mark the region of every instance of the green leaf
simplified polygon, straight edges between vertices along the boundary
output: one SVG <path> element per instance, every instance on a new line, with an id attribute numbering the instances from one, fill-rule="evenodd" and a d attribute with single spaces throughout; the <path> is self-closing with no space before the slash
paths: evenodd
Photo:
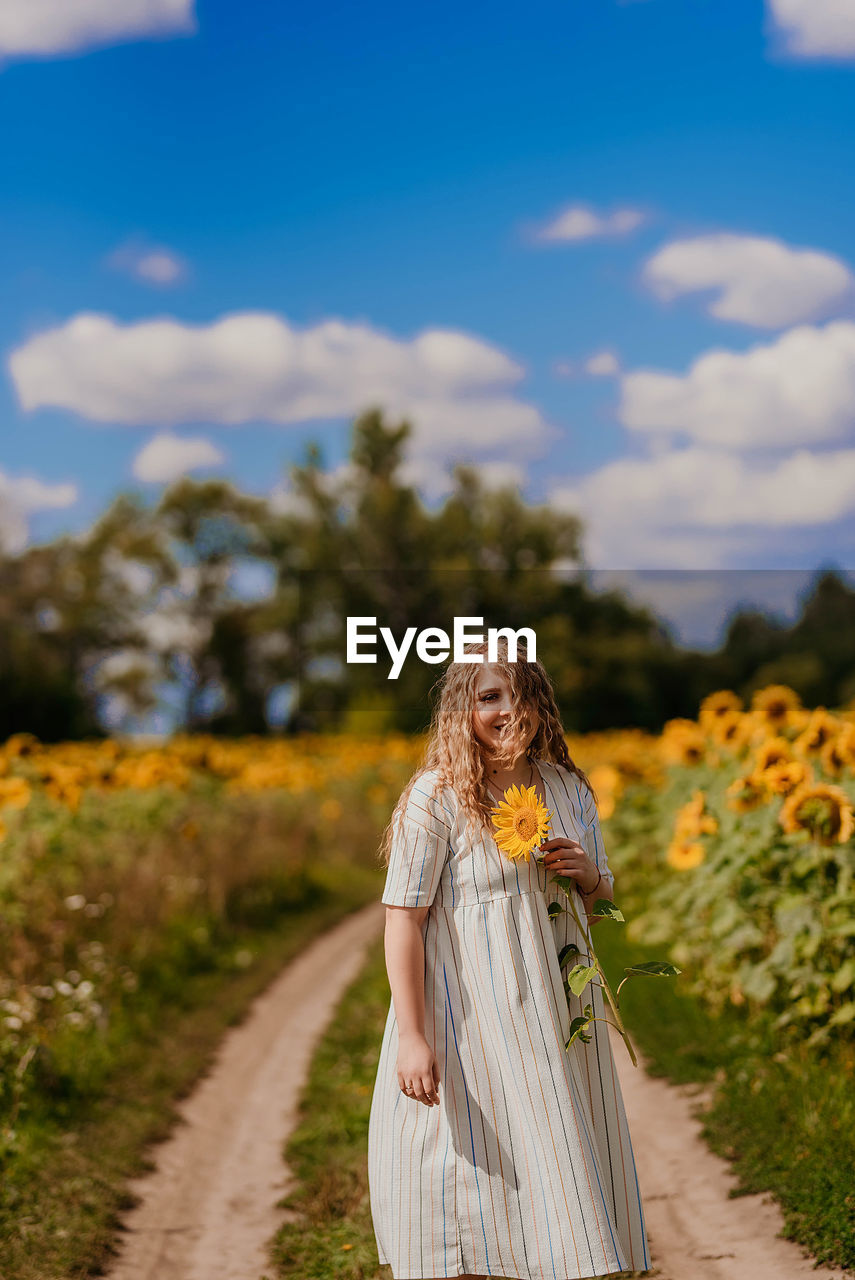
<path id="1" fill-rule="evenodd" d="M 558 952 L 559 967 L 563 967 L 569 957 L 574 954 L 581 954 L 580 948 L 574 943 L 569 943 Z"/>
<path id="2" fill-rule="evenodd" d="M 585 987 L 597 973 L 597 966 L 587 966 L 580 964 L 572 969 L 568 975 L 565 984 L 576 996 L 580 996 Z"/>
<path id="3" fill-rule="evenodd" d="M 642 975 L 653 976 L 675 976 L 683 972 L 680 968 L 668 962 L 657 961 L 641 962 L 625 968 L 625 972 L 630 976 Z"/>
<path id="4" fill-rule="evenodd" d="M 599 898 L 595 902 L 589 913 L 590 916 L 609 918 L 620 922 L 626 920 L 619 907 L 612 900 L 605 898 Z"/>
<path id="5" fill-rule="evenodd" d="M 569 1049 L 570 1044 L 578 1037 L 582 1036 L 586 1041 L 590 1040 L 590 1036 L 584 1037 L 583 1033 L 592 1020 L 593 1017 L 592 1012 L 588 1012 L 592 1006 L 586 1006 L 584 1014 L 574 1018 L 570 1025 L 570 1035 L 565 1044 L 565 1048 Z"/>
<path id="6" fill-rule="evenodd" d="M 855 983 L 855 958 L 850 958 L 844 962 L 841 966 L 832 976 L 830 980 L 830 986 L 836 992 L 842 992 L 846 990 Z"/>
<path id="7" fill-rule="evenodd" d="M 547 912 L 550 920 L 554 922 L 560 914 L 566 913 L 567 909 L 556 902 L 553 902 L 548 905 Z"/>
<path id="8" fill-rule="evenodd" d="M 846 1024 L 855 1020 L 855 1003 L 848 1002 L 838 1008 L 829 1020 L 829 1025 L 837 1026 Z"/>
<path id="9" fill-rule="evenodd" d="M 777 980 L 775 974 L 770 972 L 766 964 L 758 963 L 747 963 L 741 967 L 737 975 L 744 995 L 761 1003 L 767 1002 L 774 993 L 777 987 Z M 741 970 L 745 970 L 744 977 Z"/>

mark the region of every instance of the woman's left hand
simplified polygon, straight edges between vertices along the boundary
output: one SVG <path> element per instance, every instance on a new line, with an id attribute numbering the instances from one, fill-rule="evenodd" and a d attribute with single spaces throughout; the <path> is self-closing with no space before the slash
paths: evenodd
<path id="1" fill-rule="evenodd" d="M 539 848 L 546 851 L 542 859 L 543 864 L 550 870 L 560 875 L 574 878 L 583 893 L 592 892 L 598 881 L 599 870 L 596 864 L 577 841 L 561 836 L 543 841 Z"/>

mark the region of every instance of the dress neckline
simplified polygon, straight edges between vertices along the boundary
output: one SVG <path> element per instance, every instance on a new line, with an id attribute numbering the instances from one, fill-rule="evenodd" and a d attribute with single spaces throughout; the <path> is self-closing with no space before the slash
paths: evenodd
<path id="1" fill-rule="evenodd" d="M 533 772 L 532 782 L 524 785 L 529 786 L 534 785 L 539 799 L 545 805 L 547 804 L 546 789 L 546 785 L 542 770 L 542 762 L 540 758 L 536 758 L 532 760 Z M 500 803 L 500 799 L 495 797 L 493 792 L 494 798 L 497 806 Z M 504 789 L 502 795 L 502 800 L 504 795 Z"/>

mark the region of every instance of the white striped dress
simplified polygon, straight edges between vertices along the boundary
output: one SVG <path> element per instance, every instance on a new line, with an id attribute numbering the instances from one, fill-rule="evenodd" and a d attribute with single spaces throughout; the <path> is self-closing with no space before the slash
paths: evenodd
<path id="1" fill-rule="evenodd" d="M 568 1280 L 650 1268 L 641 1198 L 623 1103 L 605 1022 L 592 1023 L 592 1040 L 565 1046 L 571 1020 L 590 1001 L 598 1018 L 606 1015 L 600 988 L 592 984 L 568 1006 L 557 954 L 570 941 L 585 951 L 586 941 L 568 912 L 550 922 L 548 903 L 567 903 L 548 869 L 532 861 L 511 861 L 488 836 L 466 851 L 459 806 L 451 788 L 430 798 L 435 775 L 428 770 L 414 783 L 403 832 L 394 842 L 382 902 L 396 906 L 430 906 L 425 922 L 425 1035 L 438 1059 L 440 1105 L 428 1106 L 402 1093 L 397 1078 L 398 1033 L 394 1005 L 390 1000 L 370 1110 L 368 1148 L 370 1202 L 380 1264 L 391 1264 L 393 1280 L 423 1280 L 469 1273 L 525 1280 Z M 577 777 L 560 766 L 538 760 L 551 819 L 550 835 L 576 837 L 612 884 L 593 797 Z"/>

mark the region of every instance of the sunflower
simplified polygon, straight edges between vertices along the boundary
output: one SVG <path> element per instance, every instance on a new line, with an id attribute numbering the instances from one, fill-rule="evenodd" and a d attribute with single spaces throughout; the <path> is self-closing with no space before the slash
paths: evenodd
<path id="1" fill-rule="evenodd" d="M 677 718 L 666 722 L 662 732 L 661 746 L 664 757 L 669 762 L 684 765 L 695 765 L 704 761 L 707 746 L 705 733 L 695 722 L 682 718 Z"/>
<path id="2" fill-rule="evenodd" d="M 788 686 L 780 685 L 769 685 L 753 694 L 751 708 L 769 728 L 780 729 L 793 721 L 801 707 L 801 701 L 798 694 Z"/>
<path id="3" fill-rule="evenodd" d="M 698 720 L 702 728 L 709 732 L 714 732 L 717 722 L 737 714 L 742 710 L 743 700 L 731 690 L 720 690 L 705 697 L 700 703 Z"/>
<path id="4" fill-rule="evenodd" d="M 726 802 L 728 807 L 738 812 L 747 812 L 765 803 L 767 798 L 765 787 L 757 775 L 752 774 L 738 777 L 726 789 Z"/>
<path id="5" fill-rule="evenodd" d="M 20 809 L 26 808 L 30 802 L 32 794 L 31 784 L 24 778 L 14 776 L 0 779 L 0 806 L 4 807 Z"/>
<path id="6" fill-rule="evenodd" d="M 794 750 L 800 754 L 807 755 L 819 753 L 828 742 L 835 738 L 842 727 L 842 722 L 835 716 L 823 707 L 818 707 L 812 711 L 806 724 L 794 743 Z"/>
<path id="7" fill-rule="evenodd" d="M 718 830 L 718 823 L 715 817 L 705 810 L 706 800 L 705 793 L 700 789 L 696 789 L 693 793 L 692 798 L 678 810 L 675 816 L 675 840 L 690 839 L 702 834 L 715 834 Z"/>
<path id="8" fill-rule="evenodd" d="M 830 738 L 820 749 L 820 761 L 823 769 L 828 774 L 839 776 L 848 765 L 849 759 L 845 749 L 845 745 L 842 740 L 842 735 L 838 734 L 839 736 Z"/>
<path id="9" fill-rule="evenodd" d="M 835 740 L 836 750 L 843 758 L 847 766 L 851 769 L 855 769 L 855 723 L 846 721 Z"/>
<path id="10" fill-rule="evenodd" d="M 676 870 L 687 870 L 699 866 L 705 859 L 705 851 L 703 845 L 698 841 L 676 838 L 669 845 L 666 857 L 667 862 Z"/>
<path id="11" fill-rule="evenodd" d="M 793 753 L 789 740 L 781 736 L 774 736 L 765 740 L 755 751 L 755 769 L 756 773 L 762 773 L 771 767 L 792 761 Z"/>
<path id="12" fill-rule="evenodd" d="M 8 757 L 20 757 L 33 755 L 41 745 L 40 740 L 33 734 L 26 732 L 20 732 L 9 737 L 2 748 Z"/>
<path id="13" fill-rule="evenodd" d="M 612 816 L 615 808 L 616 799 L 622 789 L 622 783 L 621 776 L 617 768 L 609 764 L 601 764 L 592 768 L 589 772 L 589 780 L 599 797 L 598 810 L 601 819 L 606 819 Z"/>
<path id="14" fill-rule="evenodd" d="M 504 792 L 504 798 L 492 811 L 492 821 L 497 830 L 496 843 L 511 859 L 523 858 L 528 862 L 533 849 L 548 837 L 550 813 L 538 797 L 536 787 L 533 785 L 527 788 L 511 787 Z"/>
<path id="15" fill-rule="evenodd" d="M 847 843 L 855 830 L 855 815 L 851 799 L 841 787 L 825 783 L 813 783 L 800 786 L 784 801 L 778 820 L 787 833 L 808 832 L 819 844 L 827 845 Z"/>
<path id="16" fill-rule="evenodd" d="M 803 761 L 790 760 L 778 762 L 755 774 L 757 781 L 762 783 L 770 794 L 777 795 L 788 795 L 798 787 L 813 780 L 812 772 L 809 765 Z"/>
<path id="17" fill-rule="evenodd" d="M 718 717 L 710 723 L 709 732 L 712 739 L 717 745 L 727 748 L 730 752 L 738 752 L 750 744 L 755 727 L 751 715 L 747 713 L 731 711 Z"/>

